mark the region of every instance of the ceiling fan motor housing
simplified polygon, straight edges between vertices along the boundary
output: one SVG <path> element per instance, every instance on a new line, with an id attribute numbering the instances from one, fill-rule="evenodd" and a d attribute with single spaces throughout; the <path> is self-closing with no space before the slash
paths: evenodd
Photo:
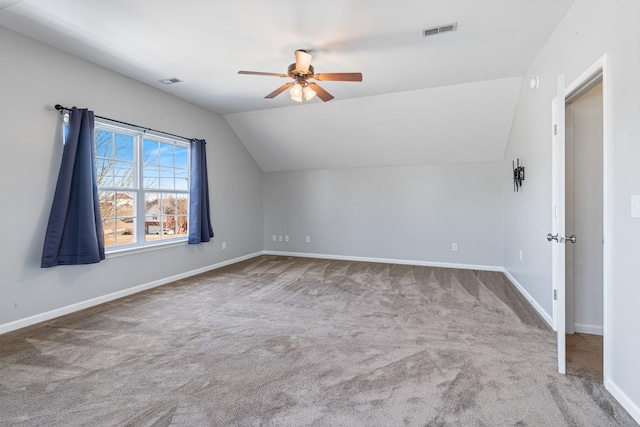
<path id="1" fill-rule="evenodd" d="M 309 69 L 308 72 L 304 73 L 299 70 L 296 69 L 296 65 L 297 64 L 293 63 L 289 65 L 288 70 L 288 76 L 292 78 L 302 77 L 306 79 L 307 78 L 314 75 L 314 70 L 313 66 L 309 65 Z"/>

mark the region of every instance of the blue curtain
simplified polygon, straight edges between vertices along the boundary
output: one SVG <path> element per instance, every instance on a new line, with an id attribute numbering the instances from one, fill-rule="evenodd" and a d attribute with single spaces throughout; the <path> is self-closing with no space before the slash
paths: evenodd
<path id="1" fill-rule="evenodd" d="M 103 233 L 99 206 L 96 173 L 94 165 L 94 113 L 86 109 L 78 109 L 74 107 L 71 111 L 68 132 L 63 151 L 62 161 L 46 233 L 41 264 L 42 268 L 55 266 L 97 263 L 105 259 Z"/>
<path id="2" fill-rule="evenodd" d="M 208 242 L 214 235 L 211 224 L 207 167 L 206 156 L 206 140 L 193 139 L 191 147 L 190 193 L 189 233 L 188 244 L 198 244 L 204 242 Z"/>

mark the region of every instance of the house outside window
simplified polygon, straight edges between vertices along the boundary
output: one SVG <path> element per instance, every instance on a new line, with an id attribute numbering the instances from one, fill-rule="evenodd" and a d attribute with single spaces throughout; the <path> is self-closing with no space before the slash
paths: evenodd
<path id="1" fill-rule="evenodd" d="M 189 183 L 189 171 L 190 147 L 188 143 L 110 124 L 96 120 L 95 129 L 96 159 L 96 174 L 99 193 L 99 200 L 106 251 L 151 246 L 171 242 L 187 240 L 188 235 Z"/>

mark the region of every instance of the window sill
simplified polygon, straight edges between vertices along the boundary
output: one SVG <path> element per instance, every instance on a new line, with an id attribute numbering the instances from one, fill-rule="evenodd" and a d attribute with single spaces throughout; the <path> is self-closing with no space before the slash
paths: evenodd
<path id="1" fill-rule="evenodd" d="M 186 245 L 189 243 L 186 237 L 184 239 L 167 242 L 152 244 L 154 245 L 139 246 L 127 248 L 113 249 L 105 251 L 105 256 L 107 259 L 111 258 L 115 258 L 128 255 L 153 251 L 168 248 Z"/>

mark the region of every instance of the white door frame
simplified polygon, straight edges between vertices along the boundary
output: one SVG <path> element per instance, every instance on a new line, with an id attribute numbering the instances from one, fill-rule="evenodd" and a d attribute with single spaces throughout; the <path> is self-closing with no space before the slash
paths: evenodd
<path id="1" fill-rule="evenodd" d="M 558 75 L 557 94 L 552 103 L 552 139 L 553 143 L 552 148 L 552 228 L 551 233 L 555 242 L 548 236 L 552 246 L 553 315 L 554 328 L 557 333 L 557 352 L 558 372 L 562 374 L 566 373 L 566 326 L 565 269 L 566 265 L 565 248 L 565 135 L 565 102 L 566 92 L 564 75 Z"/>
<path id="2" fill-rule="evenodd" d="M 597 75 L 602 74 L 603 94 L 603 241 L 603 379 L 606 389 L 611 385 L 609 376 L 610 368 L 610 341 L 611 337 L 610 300 L 612 282 L 611 277 L 611 221 L 613 209 L 610 194 L 612 194 L 612 177 L 613 169 L 611 161 L 612 157 L 611 118 L 609 105 L 610 93 L 610 75 L 608 54 L 605 54 L 565 88 L 564 98 L 585 86 Z M 560 298 L 553 300 L 553 326 L 556 331 L 560 328 L 559 321 L 564 322 L 566 308 L 559 303 Z M 553 155 L 552 180 L 554 190 L 560 183 L 560 178 L 564 183 L 564 175 L 559 177 L 560 172 L 564 174 L 564 165 L 555 164 L 558 160 L 555 150 Z M 552 272 L 553 290 L 558 290 L 557 285 L 564 277 L 560 278 L 558 270 L 554 268 Z M 559 244 L 554 244 L 553 254 L 555 262 L 559 261 Z M 563 110 L 565 102 L 559 102 L 559 98 L 554 98 L 553 109 L 562 107 Z M 564 361 L 558 361 L 559 372 L 564 373 Z M 558 339 L 558 345 L 565 346 L 564 339 Z M 564 286 L 562 286 L 562 304 L 564 304 Z M 561 352 L 559 347 L 558 352 L 560 358 Z M 554 199 L 554 215 L 556 201 Z M 564 133 L 564 122 L 562 126 Z M 554 228 L 553 233 L 557 232 Z M 554 114 L 554 118 L 558 115 Z M 555 220 L 551 221 L 555 224 Z"/>

